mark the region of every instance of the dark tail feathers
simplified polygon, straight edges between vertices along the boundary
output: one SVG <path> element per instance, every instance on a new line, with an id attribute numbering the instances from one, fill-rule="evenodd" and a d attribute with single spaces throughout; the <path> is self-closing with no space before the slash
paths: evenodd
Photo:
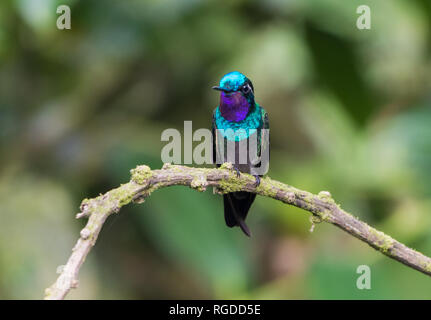
<path id="1" fill-rule="evenodd" d="M 245 220 L 251 205 L 257 195 L 253 193 L 243 192 L 234 192 L 232 193 L 228 193 L 223 196 L 224 200 L 224 213 L 226 224 L 229 227 L 239 226 L 246 235 L 250 236 L 251 234 L 249 229 L 245 222 Z"/>

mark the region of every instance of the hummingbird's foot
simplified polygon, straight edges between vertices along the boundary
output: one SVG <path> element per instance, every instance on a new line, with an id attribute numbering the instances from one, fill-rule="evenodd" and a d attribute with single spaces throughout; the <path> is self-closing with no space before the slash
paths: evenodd
<path id="1" fill-rule="evenodd" d="M 260 185 L 261 181 L 260 176 L 258 175 L 254 175 L 255 179 L 255 183 L 254 186 L 257 187 Z"/>
<path id="2" fill-rule="evenodd" d="M 234 167 L 233 166 L 232 170 L 235 171 L 235 172 L 237 176 L 237 178 L 240 178 L 241 172 L 240 174 L 240 170 Z"/>

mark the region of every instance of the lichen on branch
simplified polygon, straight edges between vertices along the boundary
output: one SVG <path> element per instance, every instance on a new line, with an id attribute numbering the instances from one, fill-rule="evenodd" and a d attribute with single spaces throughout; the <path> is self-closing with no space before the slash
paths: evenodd
<path id="1" fill-rule="evenodd" d="M 77 218 L 89 217 L 85 227 L 80 231 L 80 237 L 72 250 L 72 254 L 54 284 L 45 290 L 45 299 L 64 299 L 70 289 L 78 287 L 78 273 L 87 255 L 96 242 L 100 231 L 108 216 L 118 212 L 124 206 L 132 202 L 142 203 L 151 193 L 160 188 L 176 185 L 184 185 L 201 192 L 212 186 L 217 193 L 225 193 L 239 191 L 251 192 L 263 196 L 272 198 L 305 210 L 311 213 L 312 231 L 315 223 L 325 222 L 330 223 L 368 244 L 385 255 L 423 273 L 431 276 L 431 259 L 423 254 L 408 247 L 346 212 L 336 203 L 329 192 L 323 190 L 317 195 L 296 188 L 267 177 L 261 179 L 260 185 L 256 187 L 254 177 L 248 174 L 242 174 L 238 177 L 231 164 L 225 163 L 219 168 L 198 168 L 167 164 L 158 170 L 152 170 L 148 165 L 141 165 L 131 170 L 131 177 L 130 181 L 93 199 L 83 199 Z"/>

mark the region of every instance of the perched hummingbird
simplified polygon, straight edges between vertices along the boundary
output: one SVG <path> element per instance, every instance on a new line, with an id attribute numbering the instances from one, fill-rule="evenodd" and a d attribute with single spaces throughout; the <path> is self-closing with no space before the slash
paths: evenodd
<path id="1" fill-rule="evenodd" d="M 260 177 L 264 174 L 254 174 L 256 170 L 252 170 L 263 164 L 250 160 L 260 158 L 263 152 L 267 152 L 269 162 L 269 129 L 268 114 L 255 100 L 253 83 L 246 76 L 236 70 L 223 76 L 218 86 L 214 86 L 213 89 L 220 91 L 220 102 L 218 107 L 214 110 L 212 122 L 213 144 L 213 161 L 219 167 L 221 162 L 228 162 L 226 147 L 229 141 L 234 145 L 235 161 L 228 161 L 233 163 L 233 168 L 239 177 L 240 172 L 253 174 L 255 176 L 257 187 L 260 183 Z M 225 221 L 228 227 L 239 226 L 246 235 L 250 237 L 250 231 L 245 221 L 248 212 L 257 194 L 240 191 L 228 193 L 223 195 Z M 251 148 L 249 142 L 252 141 L 257 141 L 257 148 Z M 243 159 L 246 155 L 246 161 L 239 161 L 239 157 Z M 246 143 L 246 148 L 239 145 Z M 232 130 L 236 133 L 232 135 Z M 245 152 L 248 154 L 240 154 Z"/>

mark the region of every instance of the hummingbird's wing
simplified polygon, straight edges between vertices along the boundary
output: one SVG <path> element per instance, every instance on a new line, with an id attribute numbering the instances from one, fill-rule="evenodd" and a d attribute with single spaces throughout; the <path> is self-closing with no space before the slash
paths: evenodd
<path id="1" fill-rule="evenodd" d="M 258 136 L 257 137 L 257 156 L 260 161 L 255 166 L 255 168 L 260 168 L 262 174 L 259 174 L 259 176 L 263 176 L 267 172 L 269 168 L 270 148 L 269 122 L 268 118 L 268 114 L 263 107 L 260 106 L 261 110 L 261 122 L 257 131 Z"/>
<path id="2" fill-rule="evenodd" d="M 269 123 L 268 114 L 264 108 L 261 108 L 262 110 L 263 128 L 261 136 L 262 142 L 262 146 L 261 153 L 266 149 L 264 148 L 268 148 L 268 154 L 270 150 L 270 144 L 269 127 Z"/>
<path id="3" fill-rule="evenodd" d="M 218 140 L 216 134 L 216 129 L 217 129 L 215 116 L 216 112 L 216 108 L 213 113 L 212 120 L 212 139 L 213 149 L 212 147 L 213 154 L 212 158 L 213 160 L 213 164 L 214 164 L 218 167 L 221 165 L 216 163 L 218 146 Z"/>

